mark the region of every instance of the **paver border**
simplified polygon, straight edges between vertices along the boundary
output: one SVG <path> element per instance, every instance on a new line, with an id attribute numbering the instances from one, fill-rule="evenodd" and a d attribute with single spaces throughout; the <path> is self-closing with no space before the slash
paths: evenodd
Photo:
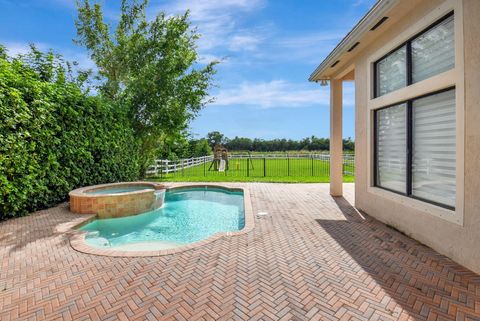
<path id="1" fill-rule="evenodd" d="M 73 249 L 79 252 L 96 255 L 114 257 L 147 257 L 168 255 L 182 252 L 198 248 L 222 238 L 236 236 L 246 234 L 254 229 L 254 217 L 249 188 L 245 187 L 230 187 L 222 185 L 206 184 L 194 184 L 182 185 L 184 184 L 172 187 L 166 187 L 167 190 L 193 188 L 191 187 L 221 188 L 233 191 L 239 191 L 243 192 L 244 202 L 244 213 L 245 225 L 241 230 L 233 232 L 223 232 L 217 233 L 203 240 L 189 244 L 170 249 L 150 251 L 126 251 L 96 248 L 89 245 L 85 239 L 87 232 L 78 230 L 78 228 L 96 219 L 96 215 L 89 215 L 73 226 L 68 232 L 70 236 L 70 244 Z"/>

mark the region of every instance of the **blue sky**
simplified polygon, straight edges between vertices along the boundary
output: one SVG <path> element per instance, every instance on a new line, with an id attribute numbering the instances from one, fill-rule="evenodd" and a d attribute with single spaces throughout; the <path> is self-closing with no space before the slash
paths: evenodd
<path id="1" fill-rule="evenodd" d="M 208 105 L 191 125 L 191 131 L 195 137 L 203 137 L 210 131 L 217 130 L 229 137 L 240 136 L 255 138 L 288 138 L 297 139 L 313 135 L 327 138 L 329 134 L 329 89 L 307 81 L 308 76 L 341 39 L 370 8 L 376 0 L 156 0 L 151 0 L 147 15 L 152 16 L 162 10 L 173 15 L 191 9 L 191 22 L 197 26 L 202 36 L 198 44 L 201 60 L 224 59 L 218 68 L 215 87 L 211 92 L 216 99 L 215 103 Z M 41 49 L 53 49 L 70 60 L 75 60 L 88 69 L 94 66 L 84 49 L 73 44 L 72 40 L 75 36 L 74 20 L 76 16 L 74 0 L 0 0 L 0 41 L 12 54 L 25 52 L 29 43 L 35 43 Z M 346 84 L 344 90 L 344 137 L 354 137 L 354 90 L 352 84 Z M 113 23 L 118 15 L 119 1 L 103 0 L 107 15 Z"/>

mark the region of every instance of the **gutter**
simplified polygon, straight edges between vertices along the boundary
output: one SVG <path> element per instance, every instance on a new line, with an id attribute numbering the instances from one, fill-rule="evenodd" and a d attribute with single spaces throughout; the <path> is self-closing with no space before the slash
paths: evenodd
<path id="1" fill-rule="evenodd" d="M 307 80 L 316 82 L 320 80 L 328 80 L 328 78 L 318 78 L 319 75 L 325 72 L 329 68 L 334 66 L 331 65 L 337 64 L 342 54 L 346 52 L 360 40 L 364 34 L 368 32 L 385 14 L 389 12 L 391 8 L 398 4 L 402 0 L 379 0 L 367 13 L 354 27 L 340 42 L 333 50 L 314 71 Z"/>

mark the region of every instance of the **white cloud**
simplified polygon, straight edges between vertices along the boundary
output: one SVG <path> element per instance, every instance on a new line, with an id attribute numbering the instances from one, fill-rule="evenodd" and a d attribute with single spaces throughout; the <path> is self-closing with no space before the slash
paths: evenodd
<path id="1" fill-rule="evenodd" d="M 317 105 L 328 105 L 329 101 L 329 92 L 328 87 L 322 87 L 309 84 L 298 84 L 289 82 L 282 80 L 274 80 L 269 82 L 242 82 L 239 86 L 220 90 L 216 96 L 216 99 L 213 105 L 223 106 L 236 105 L 252 106 L 261 108 L 294 107 L 299 107 Z M 353 104 L 353 99 L 352 90 L 347 87 L 345 91 L 344 100 L 344 105 L 348 106 Z"/>
<path id="2" fill-rule="evenodd" d="M 213 61 L 221 61 L 223 65 L 228 62 L 228 59 L 226 57 L 216 56 L 218 55 L 209 54 L 205 53 L 205 54 L 200 53 L 198 57 L 198 62 L 202 64 L 207 64 Z"/>
<path id="3" fill-rule="evenodd" d="M 233 52 L 240 51 L 253 51 L 257 50 L 258 45 L 262 42 L 263 38 L 263 37 L 257 35 L 249 34 L 236 34 L 230 38 L 229 43 L 228 49 Z"/>
<path id="4" fill-rule="evenodd" d="M 218 17 L 219 12 L 225 15 L 230 15 L 235 11 L 250 11 L 264 6 L 264 0 L 224 0 L 220 1 L 204 0 L 181 0 L 179 1 L 175 1 L 166 8 L 171 12 L 178 13 L 182 13 L 189 9 L 190 11 L 192 19 L 198 21 L 212 20 Z"/>
<path id="5" fill-rule="evenodd" d="M 60 48 L 44 43 L 37 43 L 33 43 L 37 49 L 43 52 L 45 52 L 53 49 L 53 53 L 59 54 L 64 57 L 65 60 L 70 61 L 74 61 L 78 62 L 78 67 L 83 70 L 88 69 L 95 69 L 95 64 L 86 53 L 68 48 Z M 25 42 L 10 42 L 8 41 L 4 42 L 0 41 L 6 48 L 9 56 L 16 56 L 20 54 L 27 54 L 30 50 L 30 44 Z"/>
<path id="6" fill-rule="evenodd" d="M 325 42 L 337 41 L 337 40 L 345 35 L 345 30 L 336 31 L 329 30 L 328 32 L 322 31 L 313 33 L 297 35 L 280 38 L 277 42 L 278 45 L 286 48 L 297 49 L 303 49 L 311 47 L 317 47 L 321 45 Z"/>
<path id="7" fill-rule="evenodd" d="M 235 30 L 238 26 L 239 15 L 245 13 L 262 8 L 265 4 L 265 0 L 224 0 L 220 1 L 204 0 L 181 0 L 179 1 L 171 1 L 165 5 L 152 6 L 153 10 L 149 10 L 150 15 L 156 15 L 158 11 L 163 10 L 169 14 L 182 14 L 189 9 L 190 13 L 190 18 L 193 24 L 198 27 L 198 31 L 202 36 L 198 42 L 199 51 L 207 51 L 217 47 L 225 47 L 232 43 L 230 39 L 233 36 L 243 36 L 241 35 L 235 35 Z M 250 38 L 249 46 L 253 45 Z M 237 39 L 238 40 L 245 41 L 248 39 Z"/>
<path id="8" fill-rule="evenodd" d="M 30 50 L 30 45 L 29 43 L 19 42 L 0 42 L 0 43 L 4 45 L 7 50 L 9 56 L 14 56 L 26 54 L 31 51 Z M 42 43 L 36 43 L 34 44 L 37 49 L 41 51 L 45 51 L 49 49 L 49 45 Z"/>
<path id="9" fill-rule="evenodd" d="M 332 30 L 334 31 L 324 31 L 308 33 L 280 36 L 272 38 L 262 43 L 261 49 L 255 53 L 255 57 L 261 64 L 270 63 L 281 63 L 290 62 L 312 64 L 316 64 L 332 50 L 345 33 L 345 31 Z"/>

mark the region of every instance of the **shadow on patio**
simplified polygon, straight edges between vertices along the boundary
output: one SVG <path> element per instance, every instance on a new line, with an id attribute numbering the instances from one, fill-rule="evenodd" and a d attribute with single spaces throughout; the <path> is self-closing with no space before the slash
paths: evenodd
<path id="1" fill-rule="evenodd" d="M 462 267 L 444 256 L 374 219 L 360 213 L 343 197 L 333 198 L 347 220 L 316 220 L 321 226 L 376 283 L 399 305 L 413 318 L 417 320 L 471 320 L 480 320 L 480 276 Z"/>
<path id="2" fill-rule="evenodd" d="M 0 227 L 0 247 L 7 249 L 9 253 L 13 253 L 21 251 L 30 244 L 40 242 L 51 242 L 49 246 L 56 246 L 60 247 L 68 243 L 69 230 L 89 217 L 84 215 L 69 213 L 69 215 L 64 215 L 65 209 L 68 209 L 68 203 L 64 203 L 46 210 L 40 210 L 26 216 L 14 218 L 1 222 Z M 0 251 L 0 255 L 5 251 Z"/>

